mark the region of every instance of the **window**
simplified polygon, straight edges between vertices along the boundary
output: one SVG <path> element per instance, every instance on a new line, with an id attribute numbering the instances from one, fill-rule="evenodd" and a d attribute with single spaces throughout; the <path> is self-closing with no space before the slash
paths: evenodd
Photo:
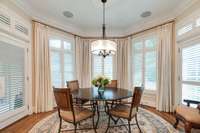
<path id="1" fill-rule="evenodd" d="M 178 36 L 180 36 L 192 30 L 193 28 L 193 24 L 189 24 L 183 27 L 178 30 Z"/>
<path id="2" fill-rule="evenodd" d="M 10 112 L 16 111 L 25 106 L 25 49 L 22 47 L 17 46 L 5 43 L 0 41 L 0 115 L 1 117 L 5 116 L 5 113 Z M 17 111 L 16 114 L 18 113 Z"/>
<path id="3" fill-rule="evenodd" d="M 95 77 L 99 75 L 103 75 L 111 79 L 113 79 L 113 56 L 108 56 L 105 58 L 102 57 L 97 55 L 93 55 L 93 62 L 92 60 L 93 65 L 92 70 L 93 68 L 92 73 L 92 77 Z"/>
<path id="4" fill-rule="evenodd" d="M 74 48 L 72 42 L 68 41 L 70 40 L 62 39 L 58 39 L 50 38 L 49 41 L 49 43 L 51 51 L 51 66 L 52 84 L 53 86 L 57 86 L 59 87 L 64 86 L 66 85 L 66 81 L 73 80 L 74 78 L 75 71 L 74 68 Z"/>
<path id="5" fill-rule="evenodd" d="M 155 90 L 156 88 L 156 71 L 157 66 L 156 47 L 157 42 L 155 37 L 151 37 L 153 38 L 149 38 L 142 40 L 133 41 L 132 50 L 133 56 L 132 60 L 133 64 L 133 82 L 134 86 L 139 86 L 144 85 L 145 89 L 148 90 Z"/>
<path id="6" fill-rule="evenodd" d="M 182 84 L 182 101 L 185 99 L 200 101 L 200 42 L 199 44 L 191 45 L 193 46 L 186 47 L 182 49 Z"/>

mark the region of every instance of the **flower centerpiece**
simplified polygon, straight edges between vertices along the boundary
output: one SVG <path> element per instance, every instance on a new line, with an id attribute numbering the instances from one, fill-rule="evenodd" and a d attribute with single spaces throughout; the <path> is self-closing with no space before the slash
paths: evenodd
<path id="1" fill-rule="evenodd" d="M 105 86 L 109 84 L 110 82 L 109 78 L 108 78 L 104 76 L 99 76 L 95 77 L 92 81 L 92 86 L 93 84 L 96 88 L 97 86 L 99 91 L 100 89 L 103 90 L 104 90 Z"/>

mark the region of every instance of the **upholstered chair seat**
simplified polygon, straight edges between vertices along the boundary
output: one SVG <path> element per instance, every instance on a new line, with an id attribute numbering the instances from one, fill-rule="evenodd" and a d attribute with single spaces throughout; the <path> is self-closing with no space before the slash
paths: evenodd
<path id="1" fill-rule="evenodd" d="M 109 113 L 113 116 L 127 119 L 131 116 L 129 116 L 131 110 L 131 106 L 127 105 L 119 104 L 120 105 L 116 105 L 114 108 L 110 109 Z M 134 108 L 133 107 L 131 117 L 134 117 L 136 115 L 137 111 L 137 110 L 138 109 Z"/>
<path id="2" fill-rule="evenodd" d="M 182 106 L 178 106 L 176 109 L 176 113 L 184 118 L 186 121 L 197 124 L 200 124 L 200 114 L 198 109 L 197 108 L 187 107 L 189 106 L 180 105 Z"/>
<path id="3" fill-rule="evenodd" d="M 75 122 L 73 118 L 73 112 L 71 111 L 66 111 L 60 110 L 60 114 L 62 118 L 66 121 L 68 121 L 74 123 L 74 122 L 76 123 L 91 117 L 93 116 L 93 112 L 90 110 L 86 108 L 76 107 L 74 109 Z"/>

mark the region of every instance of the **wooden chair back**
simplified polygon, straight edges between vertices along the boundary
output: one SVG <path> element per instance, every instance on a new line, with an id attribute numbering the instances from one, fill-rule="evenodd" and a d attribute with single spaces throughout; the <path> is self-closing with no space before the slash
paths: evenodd
<path id="1" fill-rule="evenodd" d="M 79 89 L 79 85 L 78 80 L 74 80 L 72 81 L 67 81 L 67 87 L 71 89 L 71 91 L 74 91 Z"/>
<path id="2" fill-rule="evenodd" d="M 142 96 L 144 89 L 144 87 L 135 87 L 134 90 L 131 104 L 130 116 L 131 118 L 133 108 L 136 108 L 138 110 L 139 105 L 140 107 L 140 101 L 141 103 Z"/>
<path id="3" fill-rule="evenodd" d="M 69 88 L 53 88 L 55 99 L 58 109 L 59 110 L 69 111 L 73 111 L 73 102 L 71 92 Z"/>
<path id="4" fill-rule="evenodd" d="M 110 84 L 106 85 L 106 88 L 117 88 L 117 80 L 111 80 Z"/>

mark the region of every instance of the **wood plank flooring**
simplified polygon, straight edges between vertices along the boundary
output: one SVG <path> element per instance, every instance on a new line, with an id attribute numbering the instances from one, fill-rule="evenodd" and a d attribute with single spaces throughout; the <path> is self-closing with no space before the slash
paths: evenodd
<path id="1" fill-rule="evenodd" d="M 7 127 L 2 130 L 0 130 L 0 133 L 26 133 L 38 122 L 42 119 L 53 113 L 54 111 L 51 112 L 35 114 L 28 116 L 25 117 L 11 125 Z M 141 106 L 144 108 L 160 116 L 170 123 L 173 124 L 175 123 L 175 118 L 174 118 L 173 114 L 162 112 L 157 111 L 155 108 L 150 107 L 146 106 Z M 180 124 L 178 128 L 182 128 L 182 124 L 181 126 Z"/>

